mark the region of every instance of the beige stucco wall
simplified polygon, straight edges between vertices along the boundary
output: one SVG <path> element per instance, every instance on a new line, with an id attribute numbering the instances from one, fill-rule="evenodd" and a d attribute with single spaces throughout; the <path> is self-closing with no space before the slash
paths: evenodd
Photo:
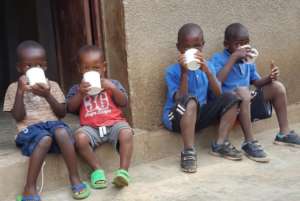
<path id="1" fill-rule="evenodd" d="M 224 30 L 227 25 L 233 22 L 240 22 L 244 24 L 249 28 L 251 39 L 251 43 L 259 50 L 260 54 L 258 61 L 258 68 L 262 75 L 268 74 L 270 60 L 274 59 L 276 63 L 281 69 L 281 78 L 288 89 L 288 96 L 290 104 L 300 101 L 300 70 L 300 0 L 262 0 L 258 1 L 248 0 L 154 0 L 150 1 L 142 0 L 123 0 L 125 15 L 126 42 L 129 81 L 132 115 L 134 126 L 139 128 L 150 129 L 158 127 L 160 123 L 162 109 L 165 99 L 165 92 L 166 88 L 163 78 L 163 71 L 166 66 L 176 61 L 177 52 L 175 47 L 177 32 L 180 26 L 188 22 L 194 22 L 200 24 L 204 31 L 206 43 L 205 50 L 206 55 L 209 56 L 214 52 L 222 49 L 223 35 Z"/>

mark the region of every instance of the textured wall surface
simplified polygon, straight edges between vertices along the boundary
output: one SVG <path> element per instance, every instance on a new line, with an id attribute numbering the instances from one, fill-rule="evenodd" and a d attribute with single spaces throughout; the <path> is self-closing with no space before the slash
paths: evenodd
<path id="1" fill-rule="evenodd" d="M 200 24 L 204 31 L 206 43 L 204 51 L 208 58 L 213 52 L 222 50 L 224 28 L 229 24 L 235 22 L 240 22 L 247 26 L 250 32 L 251 44 L 259 50 L 260 55 L 257 61 L 259 70 L 262 75 L 266 75 L 269 71 L 269 63 L 272 58 L 281 69 L 281 79 L 288 88 L 288 93 L 289 103 L 294 103 L 300 101 L 300 79 L 299 81 L 300 74 L 299 70 L 300 64 L 300 0 L 262 0 L 258 1 L 248 0 L 209 0 L 154 0 L 150 1 L 140 0 L 124 0 L 127 53 L 128 70 L 132 113 L 133 122 L 135 127 L 147 129 L 152 129 L 159 126 L 161 117 L 162 109 L 165 99 L 165 95 L 166 87 L 163 79 L 164 69 L 167 65 L 176 62 L 177 52 L 175 46 L 178 29 L 185 23 L 192 22 Z"/>

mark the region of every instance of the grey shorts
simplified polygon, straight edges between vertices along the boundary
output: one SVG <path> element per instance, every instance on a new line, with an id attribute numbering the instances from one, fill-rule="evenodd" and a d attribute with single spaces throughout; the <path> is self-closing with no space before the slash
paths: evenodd
<path id="1" fill-rule="evenodd" d="M 89 126 L 85 126 L 81 127 L 75 131 L 75 135 L 78 133 L 85 133 L 90 139 L 90 143 L 93 149 L 102 144 L 107 142 L 112 143 L 116 150 L 118 150 L 118 142 L 120 130 L 124 129 L 128 129 L 132 130 L 132 129 L 127 122 L 123 121 L 110 126 L 95 128 Z"/>

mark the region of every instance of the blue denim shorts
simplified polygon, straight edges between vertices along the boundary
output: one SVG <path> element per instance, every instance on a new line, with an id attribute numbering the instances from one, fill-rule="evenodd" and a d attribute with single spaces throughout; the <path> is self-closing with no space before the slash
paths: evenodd
<path id="1" fill-rule="evenodd" d="M 56 129 L 61 128 L 65 128 L 70 135 L 71 136 L 70 127 L 63 122 L 61 121 L 46 121 L 48 122 L 43 122 L 35 124 L 32 125 L 22 130 L 17 136 L 15 141 L 16 145 L 16 146 L 20 148 L 23 155 L 27 156 L 31 156 L 31 155 L 40 141 L 43 137 L 48 136 L 52 138 L 52 144 L 50 148 L 48 153 L 60 153 L 60 150 L 58 145 L 56 142 L 55 137 L 55 133 Z"/>

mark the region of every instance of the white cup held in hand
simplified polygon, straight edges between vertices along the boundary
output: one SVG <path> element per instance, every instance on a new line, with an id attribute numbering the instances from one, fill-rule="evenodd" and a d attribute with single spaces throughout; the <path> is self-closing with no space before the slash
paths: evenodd
<path id="1" fill-rule="evenodd" d="M 258 58 L 259 53 L 257 49 L 253 48 L 250 47 L 252 46 L 248 45 L 244 45 L 244 46 L 239 47 L 242 48 L 248 48 L 252 49 L 250 50 L 250 56 L 252 57 L 247 57 L 243 59 L 243 62 L 245 63 L 252 64 L 250 63 L 255 63 L 257 56 Z"/>
<path id="2" fill-rule="evenodd" d="M 44 71 L 41 67 L 37 66 L 36 67 L 32 67 L 28 70 L 26 72 L 26 76 L 29 82 L 29 85 L 32 86 L 38 83 L 48 84 L 45 75 Z"/>
<path id="3" fill-rule="evenodd" d="M 96 95 L 100 93 L 102 89 L 101 86 L 101 84 L 100 73 L 96 71 L 89 71 L 85 73 L 84 73 L 83 77 L 84 81 L 89 82 L 91 86 L 89 91 L 88 94 L 91 95 Z"/>
<path id="4" fill-rule="evenodd" d="M 196 48 L 192 48 L 190 49 L 189 49 L 184 53 L 185 57 L 185 63 L 187 64 L 187 68 L 192 71 L 194 71 L 200 68 L 199 61 L 200 60 L 196 59 L 195 54 L 200 50 L 194 49 Z"/>

